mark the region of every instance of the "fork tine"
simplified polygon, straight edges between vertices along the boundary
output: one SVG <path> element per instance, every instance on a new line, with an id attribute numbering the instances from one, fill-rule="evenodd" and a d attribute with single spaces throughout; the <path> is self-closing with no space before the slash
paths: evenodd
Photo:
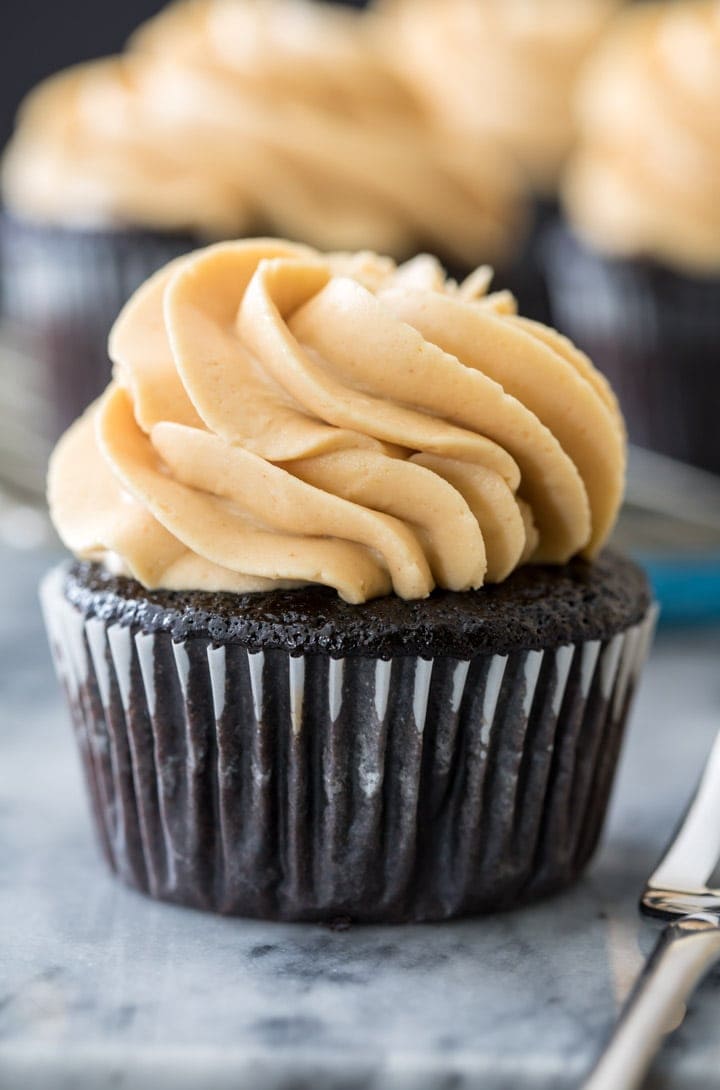
<path id="1" fill-rule="evenodd" d="M 706 885 L 717 865 L 720 858 L 720 732 L 716 738 L 696 792 L 678 831 L 664 857 L 650 878 L 647 887 L 649 891 L 658 890 L 697 892 L 706 889 Z"/>

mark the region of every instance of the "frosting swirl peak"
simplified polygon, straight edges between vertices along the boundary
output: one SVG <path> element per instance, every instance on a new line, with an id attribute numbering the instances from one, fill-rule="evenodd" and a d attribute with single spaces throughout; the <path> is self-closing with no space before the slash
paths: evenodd
<path id="1" fill-rule="evenodd" d="M 294 244 L 263 239 L 220 244 L 179 259 L 151 278 L 123 309 L 110 338 L 115 377 L 106 392 L 61 440 L 50 464 L 49 495 L 53 518 L 64 541 L 79 557 L 101 558 L 150 587 L 251 591 L 319 582 L 333 587 L 349 602 L 360 602 L 392 591 L 405 599 L 425 597 L 436 585 L 459 591 L 502 579 L 526 560 L 562 563 L 581 550 L 593 555 L 610 532 L 621 500 L 625 454 L 623 422 L 609 388 L 587 359 L 555 331 L 520 318 L 507 293 L 487 294 L 489 271 L 479 270 L 460 285 L 447 279 L 437 261 L 424 255 L 402 266 L 373 254 L 323 254 Z"/>

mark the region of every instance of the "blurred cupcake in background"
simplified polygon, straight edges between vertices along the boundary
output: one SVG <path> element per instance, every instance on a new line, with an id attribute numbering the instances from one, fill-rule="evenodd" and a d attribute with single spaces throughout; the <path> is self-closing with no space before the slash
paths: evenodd
<path id="1" fill-rule="evenodd" d="M 379 10 L 394 25 L 393 45 L 402 68 L 441 125 L 449 132 L 460 132 L 466 137 L 492 134 L 520 165 L 527 189 L 535 198 L 535 225 L 508 281 L 518 295 L 524 312 L 544 319 L 548 307 L 541 275 L 533 257 L 535 233 L 554 208 L 559 173 L 576 135 L 571 100 L 580 69 L 599 41 L 620 0 L 452 0 L 379 0 Z"/>
<path id="2" fill-rule="evenodd" d="M 611 379 L 621 399 L 633 442 L 720 473 L 717 407 L 720 397 L 720 212 L 720 5 L 712 0 L 689 0 L 682 4 L 651 4 L 626 13 L 588 68 L 578 99 L 581 139 L 564 178 L 563 195 L 568 225 L 551 229 L 544 245 L 555 321 L 588 352 Z"/>
<path id="3" fill-rule="evenodd" d="M 35 484 L 41 484 L 47 452 L 57 435 L 106 384 L 110 370 L 105 341 L 113 317 L 134 288 L 161 264 L 201 242 L 258 234 L 290 236 L 331 250 L 374 248 L 401 259 L 425 247 L 439 253 L 453 270 L 465 271 L 483 262 L 503 262 L 521 228 L 522 188 L 514 165 L 493 137 L 483 134 L 460 140 L 444 130 L 386 59 L 372 16 L 303 0 L 202 0 L 174 5 L 139 30 L 125 55 L 78 66 L 43 83 L 25 101 L 3 163 L 2 266 L 6 324 L 20 334 L 28 361 L 10 412 L 26 414 L 36 457 Z"/>
<path id="4" fill-rule="evenodd" d="M 167 112 L 167 126 L 193 132 L 193 147 L 243 183 L 256 226 L 267 234 L 290 236 L 320 247 L 337 250 L 373 248 L 403 259 L 427 248 L 466 273 L 482 262 L 503 262 L 521 230 L 520 179 L 513 162 L 487 130 L 461 141 L 441 124 L 399 73 L 383 46 L 383 26 L 370 14 L 304 0 L 185 0 L 166 9 L 137 32 L 130 45 L 137 53 L 156 60 L 157 97 Z"/>
<path id="5" fill-rule="evenodd" d="M 618 2 L 609 0 L 505 0 L 500 4 L 493 0 L 387 0 L 386 11 L 396 18 L 401 40 L 398 51 L 418 88 L 445 127 L 479 133 L 494 132 L 520 162 L 532 191 L 545 196 L 554 194 L 559 171 L 573 141 L 574 131 L 571 97 L 580 68 L 596 44 Z"/>

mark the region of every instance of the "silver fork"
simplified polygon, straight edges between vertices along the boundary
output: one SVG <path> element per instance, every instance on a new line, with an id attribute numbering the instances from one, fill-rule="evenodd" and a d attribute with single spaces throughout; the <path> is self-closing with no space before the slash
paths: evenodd
<path id="1" fill-rule="evenodd" d="M 639 906 L 644 914 L 667 921 L 659 939 L 621 1013 L 606 1048 L 583 1086 L 583 1090 L 632 1090 L 640 1085 L 666 1034 L 677 1028 L 684 1018 L 685 1005 L 703 976 L 720 957 L 720 889 L 707 886 L 720 860 L 720 733 L 715 741 L 697 789 L 680 827 L 646 886 Z"/>

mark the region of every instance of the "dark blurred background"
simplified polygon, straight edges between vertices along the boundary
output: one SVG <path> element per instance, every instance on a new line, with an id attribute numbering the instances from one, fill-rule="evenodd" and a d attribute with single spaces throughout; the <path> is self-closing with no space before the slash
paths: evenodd
<path id="1" fill-rule="evenodd" d="M 61 68 L 79 61 L 118 51 L 138 23 L 156 12 L 163 6 L 163 0 L 125 0 L 120 4 L 110 4 L 102 0 L 9 0 L 3 7 L 4 32 L 0 44 L 0 144 L 4 144 L 10 134 L 16 109 L 21 99 L 39 80 Z"/>
<path id="2" fill-rule="evenodd" d="M 70 64 L 119 51 L 138 24 L 164 7 L 164 0 L 125 0 L 121 3 L 109 3 L 105 0 L 6 0 L 2 5 L 4 27 L 0 43 L 0 148 L 6 141 L 12 128 L 15 112 L 22 97 L 42 78 Z M 344 0 L 356 6 L 363 6 L 363 0 Z"/>

